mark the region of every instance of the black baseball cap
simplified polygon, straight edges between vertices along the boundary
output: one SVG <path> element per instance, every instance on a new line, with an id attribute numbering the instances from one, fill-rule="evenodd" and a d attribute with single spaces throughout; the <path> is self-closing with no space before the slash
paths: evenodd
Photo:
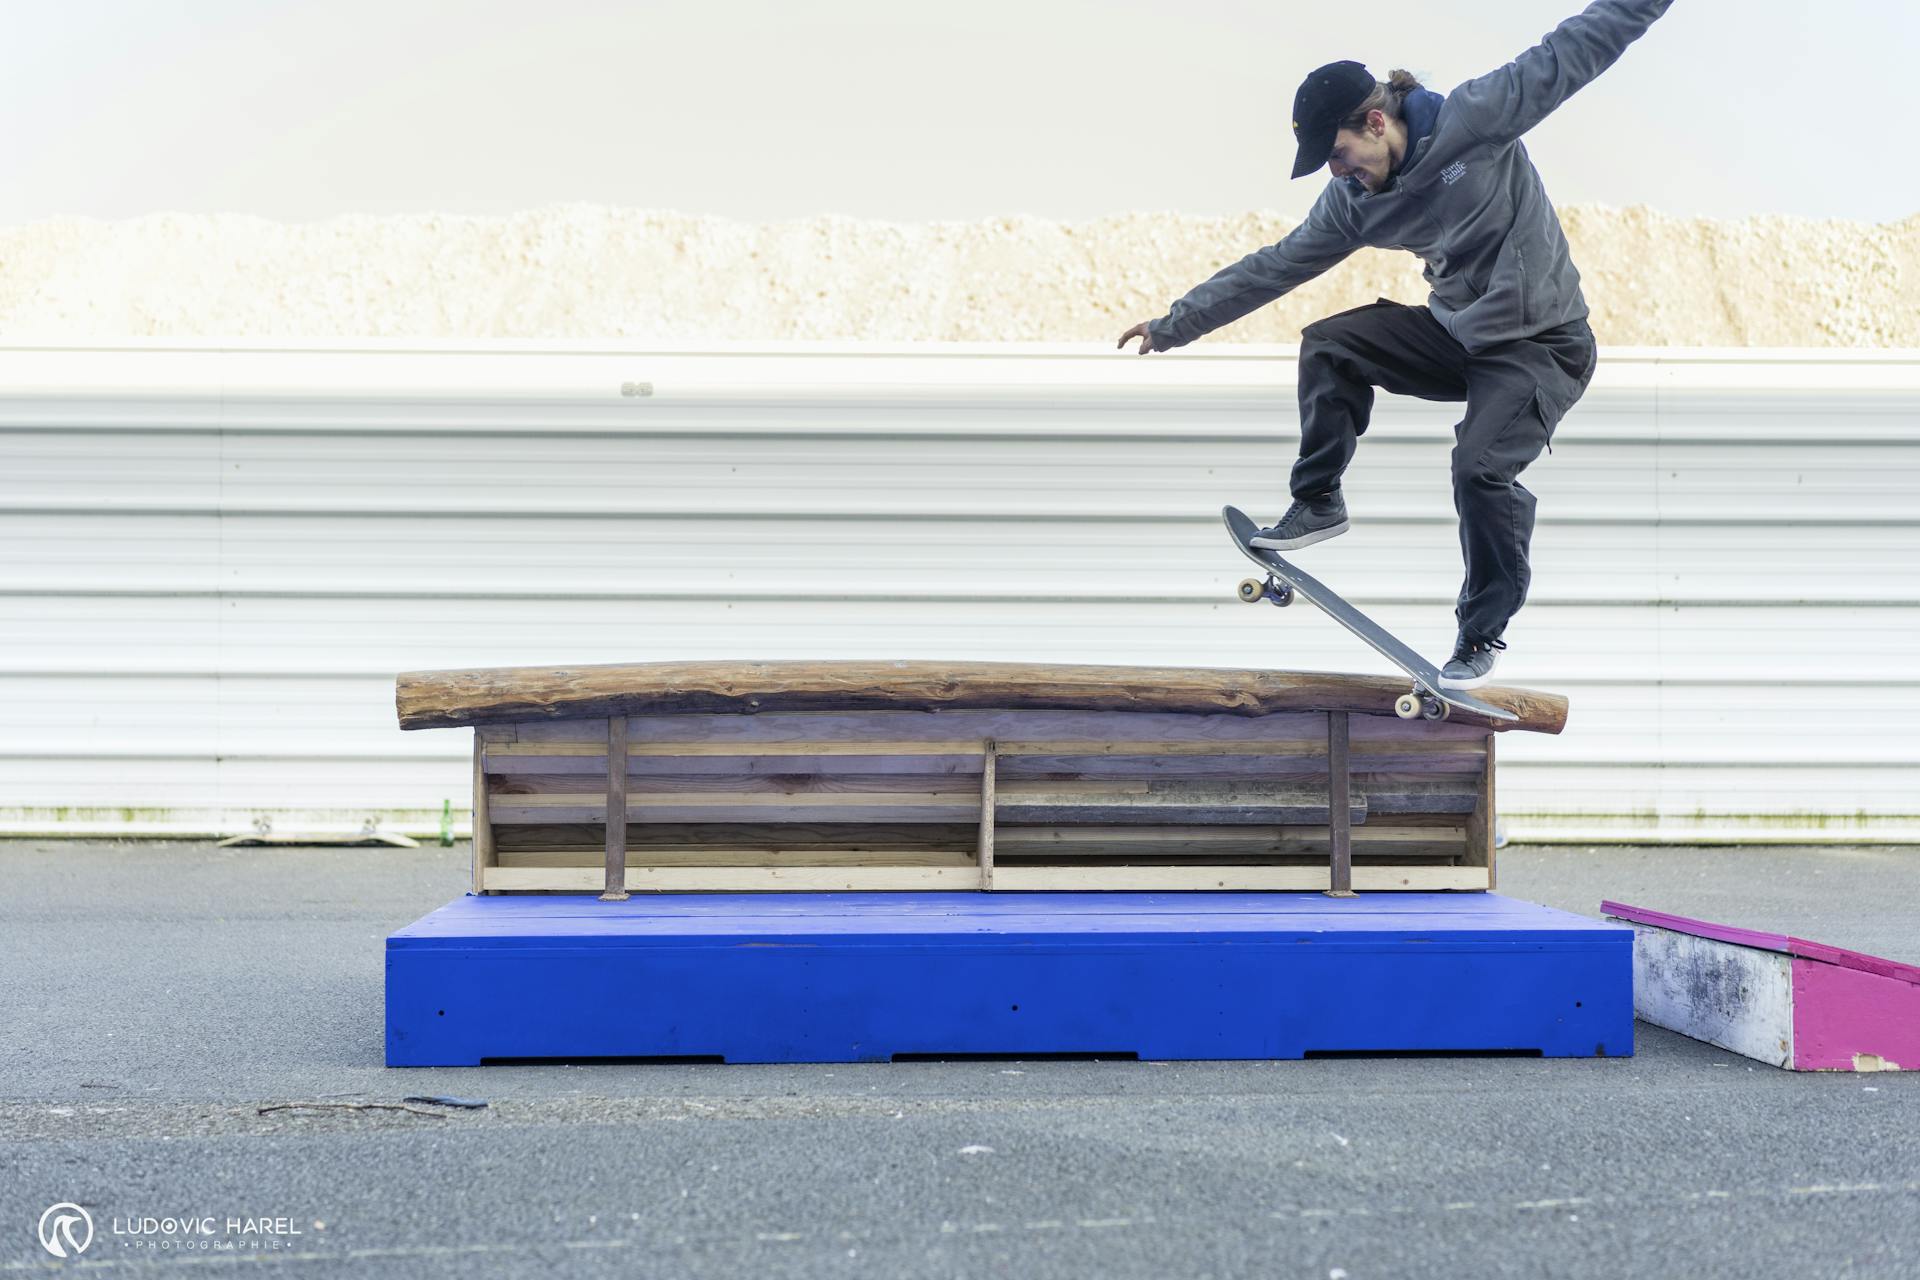
<path id="1" fill-rule="evenodd" d="M 1341 61 L 1322 66 L 1308 75 L 1296 93 L 1293 110 L 1293 129 L 1299 146 L 1291 177 L 1297 178 L 1317 169 L 1328 162 L 1340 123 L 1354 112 L 1376 88 L 1377 83 L 1361 62 Z"/>

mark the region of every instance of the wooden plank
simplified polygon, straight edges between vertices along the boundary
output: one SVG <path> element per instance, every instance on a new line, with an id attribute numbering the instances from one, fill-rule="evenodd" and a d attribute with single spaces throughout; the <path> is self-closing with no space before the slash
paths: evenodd
<path id="1" fill-rule="evenodd" d="M 1224 715 L 1101 711 L 963 710 L 938 712 L 904 711 L 671 715 L 630 717 L 645 724 L 630 724 L 630 745 L 655 744 L 664 752 L 685 744 L 716 748 L 721 753 L 785 745 L 804 750 L 817 745 L 843 744 L 855 751 L 878 743 L 904 752 L 910 744 L 965 753 L 988 736 L 1001 743 L 1059 744 L 1130 742 L 1263 743 L 1304 745 L 1318 751 L 1324 742 L 1324 714 L 1290 713 L 1251 718 Z M 1403 721 L 1383 709 L 1381 715 L 1355 715 L 1353 742 L 1392 742 L 1410 746 L 1444 742 L 1482 743 L 1486 729 L 1447 721 Z M 573 744 L 597 753 L 604 749 L 604 735 L 591 732 L 592 721 L 558 720 L 514 724 L 515 744 L 536 751 L 546 744 Z"/>
<path id="2" fill-rule="evenodd" d="M 637 848 L 629 848 L 627 866 L 811 867 L 979 867 L 975 852 L 925 849 L 862 850 L 705 847 L 660 849 L 648 844 L 643 855 Z M 1325 869 L 1328 861 L 1324 841 L 1318 848 L 1280 855 L 1219 849 L 1183 851 L 1148 847 L 1125 850 L 1068 848 L 1033 857 L 995 852 L 995 866 L 1095 867 L 1103 865 L 1204 865 L 1301 866 Z M 496 865 L 510 867 L 604 867 L 600 849 L 560 849 L 503 850 Z M 1357 850 L 1354 866 L 1456 865 L 1450 851 L 1398 845 L 1371 856 Z"/>
<path id="3" fill-rule="evenodd" d="M 1368 820 L 1366 826 L 1356 828 L 1352 836 L 1356 846 L 1374 829 L 1376 823 L 1392 823 L 1399 826 L 1412 827 L 1448 828 L 1458 833 L 1463 833 L 1466 814 L 1457 809 L 1452 812 L 1437 813 L 1404 811 L 1395 813 L 1377 814 L 1373 811 L 1371 794 L 1368 798 Z M 1464 853 L 1463 845 L 1455 850 L 1456 857 Z"/>
<path id="4" fill-rule="evenodd" d="M 1066 867 L 1097 873 L 1100 869 L 1147 867 L 1293 867 L 1319 870 L 1325 883 L 1331 884 L 1327 852 L 1324 848 L 1317 854 L 1278 856 L 1220 853 L 1169 856 L 1157 851 L 1128 854 L 1112 853 L 1071 858 L 1002 856 L 997 859 L 997 867 Z M 1354 859 L 1354 867 L 1452 867 L 1458 865 L 1457 860 L 1445 853 L 1422 854 L 1397 852 L 1391 856 Z"/>
<path id="5" fill-rule="evenodd" d="M 1207 781 L 1174 784 L 1156 780 L 1101 780 L 1097 781 L 1028 781 L 996 787 L 997 819 L 1010 822 L 1066 823 L 1079 821 L 1236 824 L 1259 823 L 1290 824 L 1324 823 L 1327 819 L 1326 795 L 1314 789 L 1264 783 L 1222 783 Z M 783 788 L 775 790 L 672 791 L 631 790 L 626 797 L 629 811 L 647 815 L 646 821 L 949 821 L 978 818 L 978 795 L 963 791 L 924 790 L 812 791 Z M 496 823 L 606 821 L 606 797 L 589 792 L 516 793 L 496 790 L 490 802 Z M 1352 795 L 1346 818 L 1351 824 L 1366 821 L 1366 797 Z"/>
<path id="6" fill-rule="evenodd" d="M 970 859 L 977 837 L 977 796 L 964 822 L 882 824 L 874 822 L 778 823 L 738 822 L 646 823 L 644 831 L 629 830 L 629 847 L 748 848 L 865 848 L 937 848 L 965 852 Z M 495 835 L 498 850 L 552 848 L 584 849 L 596 855 L 603 851 L 603 834 L 598 823 L 531 823 L 501 826 Z"/>
<path id="7" fill-rule="evenodd" d="M 1245 742 L 1223 741 L 1141 740 L 1056 739 L 1058 740 L 1010 741 L 1001 743 L 1000 754 L 1010 758 L 1029 756 L 1070 756 L 1083 758 L 1204 756 L 1228 753 L 1249 757 L 1311 755 L 1318 753 L 1321 744 L 1311 739 L 1279 739 Z"/>
<path id="8" fill-rule="evenodd" d="M 1327 716 L 1328 752 L 1328 806 L 1330 841 L 1330 896 L 1341 897 L 1353 896 L 1351 829 L 1349 802 L 1350 787 L 1350 739 L 1348 715 L 1344 712 L 1329 712 Z"/>
<path id="9" fill-rule="evenodd" d="M 947 757 L 979 764 L 978 741 L 890 741 L 861 739 L 846 741 L 631 741 L 627 751 L 631 758 L 662 757 L 771 758 L 804 755 L 832 758 L 846 756 L 918 756 Z M 1089 737 L 1000 741 L 1002 756 L 1073 755 L 1088 757 L 1238 754 L 1251 757 L 1322 754 L 1325 743 L 1324 735 L 1297 738 L 1107 739 Z M 1477 755 L 1481 740 L 1436 738 L 1430 742 L 1415 739 L 1375 737 L 1358 748 L 1362 754 L 1428 753 Z M 500 760 L 531 756 L 602 757 L 607 752 L 603 741 L 517 741 L 498 744 L 493 753 Z"/>
<path id="10" fill-rule="evenodd" d="M 1254 826 L 1132 825 L 1021 826 L 996 823 L 994 837 L 996 863 L 1008 858 L 1081 858 L 1122 854 L 1174 859 L 1213 856 L 1313 857 L 1325 864 L 1331 842 L 1326 825 Z M 768 824 L 764 823 L 650 824 L 629 827 L 629 848 L 746 851 L 937 849 L 971 861 L 977 853 L 978 820 L 970 824 Z M 1396 818 L 1391 825 L 1354 827 L 1351 850 L 1355 859 L 1461 857 L 1466 833 L 1460 823 Z M 576 852 L 582 865 L 603 857 L 603 833 L 597 824 L 513 824 L 499 828 L 496 859 L 503 862 L 511 852 L 530 849 L 564 849 Z"/>
<path id="11" fill-rule="evenodd" d="M 485 872 L 495 864 L 495 851 L 493 822 L 488 803 L 487 767 L 486 758 L 490 743 L 484 735 L 476 733 L 474 745 L 473 789 L 471 828 L 472 888 L 475 893 L 484 893 Z"/>
<path id="12" fill-rule="evenodd" d="M 978 864 L 968 851 L 903 848 L 883 849 L 664 847 L 649 844 L 628 849 L 627 867 L 646 866 L 939 867 L 970 868 Z M 592 867 L 601 863 L 599 850 L 562 849 L 502 850 L 497 865 L 505 867 Z"/>
<path id="13" fill-rule="evenodd" d="M 823 868 L 657 867 L 628 869 L 625 886 L 628 891 L 724 892 L 976 889 L 977 867 L 958 867 L 872 868 Z M 1004 891 L 1178 891 L 1182 890 L 1323 891 L 1329 886 L 1326 867 L 1139 867 L 1087 869 L 1001 866 L 996 872 L 997 887 Z M 1365 891 L 1484 890 L 1486 885 L 1485 869 L 1464 867 L 1358 868 L 1354 871 L 1356 887 Z M 487 872 L 488 891 L 597 893 L 603 882 L 599 867 L 563 868 L 494 867 Z"/>
<path id="14" fill-rule="evenodd" d="M 1005 844 L 1002 829 L 995 829 L 995 866 L 1007 861 L 1068 863 L 1120 858 L 1171 863 L 1224 859 L 1304 859 L 1326 866 L 1329 845 L 1324 829 L 1298 828 L 1302 835 L 1280 837 L 1251 833 L 1239 839 L 1162 840 L 1151 828 L 1120 828 L 1098 841 L 1015 842 L 1010 850 Z M 977 850 L 903 846 L 894 848 L 719 844 L 667 846 L 650 843 L 629 848 L 626 865 L 909 865 L 978 866 Z M 1458 857 L 1459 839 L 1437 839 L 1431 830 L 1389 832 L 1389 838 L 1373 843 L 1355 842 L 1354 861 L 1452 861 Z M 603 852 L 598 846 L 501 849 L 495 866 L 542 865 L 589 866 L 604 862 Z"/>
<path id="15" fill-rule="evenodd" d="M 806 775 L 869 777 L 952 777 L 965 787 L 975 787 L 980 765 L 977 749 L 972 759 L 945 754 L 916 756 L 834 755 L 754 756 L 687 756 L 630 758 L 629 778 L 692 778 L 783 779 Z M 1327 773 L 1323 743 L 1310 754 L 1270 753 L 1251 754 L 1227 749 L 1156 756 L 1088 755 L 1000 756 L 998 768 L 1003 779 L 1069 775 L 1089 777 L 1169 777 L 1317 778 Z M 1389 753 L 1377 747 L 1354 749 L 1355 770 L 1432 778 L 1476 778 L 1480 774 L 1484 752 Z M 558 756 L 544 754 L 502 758 L 490 750 L 487 770 L 494 777 L 595 777 L 606 768 L 604 755 Z"/>
<path id="16" fill-rule="evenodd" d="M 980 822 L 977 858 L 980 870 L 980 888 L 991 891 L 994 887 L 994 849 L 996 806 L 996 745 L 991 739 L 982 744 L 982 762 L 980 796 Z"/>
<path id="17" fill-rule="evenodd" d="M 1353 785 L 1366 795 L 1368 822 L 1377 822 L 1384 818 L 1423 815 L 1443 815 L 1455 820 L 1472 813 L 1480 798 L 1481 775 L 1435 775 L 1379 774 L 1356 771 L 1352 773 Z"/>
<path id="18" fill-rule="evenodd" d="M 867 775 L 949 776 L 975 778 L 980 766 L 977 748 L 971 757 L 947 750 L 901 755 L 846 752 L 797 754 L 629 755 L 628 777 L 718 776 L 749 777 L 845 772 Z M 496 775 L 597 775 L 606 767 L 603 754 L 557 754 L 543 751 L 511 757 L 490 759 L 489 771 Z"/>
<path id="19" fill-rule="evenodd" d="M 961 793 L 835 793 L 829 794 L 745 793 L 721 794 L 675 792 L 628 794 L 627 810 L 637 822 L 837 822 L 860 821 L 904 823 L 977 822 L 978 795 Z M 603 823 L 607 821 L 606 796 L 588 793 L 496 796 L 491 803 L 496 825 L 528 823 Z"/>
<path id="20" fill-rule="evenodd" d="M 1255 827 L 1181 824 L 1148 827 L 1089 824 L 1066 826 L 996 825 L 996 845 L 999 852 L 1026 851 L 1045 845 L 1096 844 L 1110 839 L 1196 848 L 1243 847 L 1298 849 L 1304 839 L 1324 850 L 1330 834 L 1326 823 L 1283 825 Z M 1382 845 L 1395 840 L 1426 843 L 1458 837 L 1464 829 L 1456 822 L 1453 826 L 1365 825 L 1353 829 L 1354 843 L 1370 842 Z"/>
<path id="21" fill-rule="evenodd" d="M 710 755 L 631 757 L 628 766 L 628 777 L 788 777 L 801 774 L 825 774 L 957 777 L 974 786 L 981 766 L 976 743 L 975 754 L 969 758 L 945 752 L 897 756 L 860 754 Z M 1152 757 L 1095 755 L 1001 757 L 998 767 L 1003 777 L 1029 777 L 1063 774 L 1094 776 L 1316 776 L 1326 772 L 1322 754 L 1295 756 L 1283 752 L 1250 754 L 1223 748 L 1217 751 Z M 561 755 L 542 753 L 503 758 L 490 753 L 488 769 L 492 776 L 597 776 L 606 768 L 603 754 Z M 1382 768 L 1405 766 L 1405 757 L 1396 757 Z M 1458 771 L 1477 771 L 1477 757 Z"/>
<path id="22" fill-rule="evenodd" d="M 627 775 L 624 763 L 627 755 L 629 725 L 626 717 L 616 716 L 607 720 L 605 822 L 605 856 L 602 901 L 624 901 L 628 895 L 624 886 L 624 876 L 627 863 L 628 807 Z"/>
<path id="23" fill-rule="evenodd" d="M 1133 780 L 1063 781 L 1009 781 L 998 788 L 997 819 L 1006 822 L 1057 824 L 1078 822 L 1180 824 L 1311 824 L 1327 822 L 1327 797 L 1323 789 L 1264 782 L 1245 782 Z M 1365 796 L 1352 797 L 1346 814 L 1348 822 L 1365 822 Z"/>
<path id="24" fill-rule="evenodd" d="M 1320 750 L 1325 746 L 1327 717 L 1298 714 L 1240 721 L 1232 716 L 1176 716 L 1138 712 L 865 712 L 858 714 L 768 714 L 761 716 L 633 716 L 628 719 L 629 754 L 765 754 L 881 750 L 894 754 L 957 754 L 979 760 L 979 743 L 986 737 L 1039 752 L 1160 743 L 1183 743 Z M 1383 716 L 1354 716 L 1354 743 L 1394 743 L 1413 749 L 1439 743 L 1483 743 L 1486 728 Z M 587 721 L 515 724 L 511 755 L 543 752 L 602 754 L 606 736 L 586 731 Z"/>
<path id="25" fill-rule="evenodd" d="M 1169 867 L 1141 866 L 1076 870 L 1068 867 L 1028 867 L 1003 864 L 997 872 L 997 887 L 1004 891 L 1328 891 L 1330 880 L 1327 867 Z M 1465 867 L 1360 867 L 1354 868 L 1354 888 L 1363 891 L 1412 891 L 1485 890 L 1486 869 Z"/>
<path id="26" fill-rule="evenodd" d="M 955 790 L 905 787 L 852 790 L 778 787 L 763 790 L 687 789 L 676 787 L 669 789 L 628 788 L 627 802 L 630 813 L 683 807 L 693 809 L 729 807 L 744 809 L 834 809 L 864 810 L 874 808 L 944 809 L 963 814 L 969 823 L 977 818 L 978 789 Z M 599 816 L 575 821 L 604 821 L 605 795 L 595 791 L 506 791 L 495 789 L 491 800 L 497 816 L 504 809 L 551 810 L 592 807 Z M 684 821 L 725 820 L 700 817 Z"/>
<path id="27" fill-rule="evenodd" d="M 1003 710 L 788 712 L 644 715 L 644 733 L 635 725 L 629 741 L 702 744 L 919 743 L 976 751 L 981 740 L 1012 741 L 1081 740 L 1098 742 L 1172 739 L 1182 741 L 1259 741 L 1312 738 L 1322 717 L 1305 713 L 1286 713 L 1254 718 L 1200 714 L 1142 712 Z M 586 720 L 559 720 L 515 723 L 519 743 L 588 742 L 598 746 L 602 739 L 585 731 Z M 1420 722 L 1436 739 L 1481 740 L 1485 730 L 1443 722 Z M 1409 724 L 1389 715 L 1380 721 L 1386 733 L 1405 737 Z"/>
<path id="28" fill-rule="evenodd" d="M 952 889 L 977 890 L 978 870 L 971 861 L 960 867 L 853 868 L 849 867 L 636 867 L 626 870 L 625 889 L 631 892 L 898 891 Z M 598 892 L 604 883 L 600 867 L 566 868 L 495 868 L 488 870 L 487 886 L 496 891 Z"/>
<path id="29" fill-rule="evenodd" d="M 1056 777 L 1098 778 L 1243 779 L 1313 778 L 1325 774 L 1325 757 L 1315 754 L 1296 756 L 1288 753 L 1254 754 L 1224 751 L 1145 756 L 1042 755 L 1002 757 L 997 767 L 1001 779 L 1014 780 Z"/>
<path id="30" fill-rule="evenodd" d="M 978 772 L 963 776 L 842 774 L 720 775 L 625 776 L 629 802 L 640 803 L 648 796 L 701 794 L 722 797 L 745 795 L 846 795 L 883 794 L 918 795 L 935 794 L 978 798 Z M 502 775 L 492 773 L 490 789 L 496 801 L 506 797 L 550 795 L 593 795 L 584 776 L 568 774 L 526 774 Z"/>
<path id="31" fill-rule="evenodd" d="M 655 741 L 630 741 L 626 751 L 631 758 L 662 757 L 779 757 L 805 755 L 828 757 L 857 756 L 917 756 L 952 757 L 957 761 L 979 762 L 978 742 L 969 745 L 936 741 L 867 741 L 747 742 L 735 741 L 701 742 Z M 605 756 L 606 744 L 594 742 L 539 741 L 513 743 L 497 753 L 503 757 L 548 755 L 557 756 Z"/>
<path id="32" fill-rule="evenodd" d="M 401 728 L 412 729 L 533 720 L 699 712 L 761 713 L 775 711 L 1021 709 L 1156 711 L 1255 717 L 1290 711 L 1381 713 L 1405 688 L 1401 677 L 1304 672 L 1026 663 L 843 660 L 762 662 L 720 661 L 408 672 L 396 679 L 396 708 Z M 1556 733 L 1565 725 L 1567 699 L 1546 693 L 1498 687 L 1479 690 L 1476 696 L 1520 718 L 1497 727 Z M 1471 721 L 1471 714 L 1455 711 L 1455 720 Z"/>
<path id="33" fill-rule="evenodd" d="M 1025 827 L 1000 825 L 996 830 L 996 856 L 1003 861 L 1010 857 L 1058 857 L 1103 856 L 1116 853 L 1166 857 L 1248 854 L 1279 856 L 1316 856 L 1325 864 L 1332 844 L 1326 825 L 1256 828 L 1172 826 L 1164 827 Z M 1352 850 L 1355 857 L 1435 856 L 1458 857 L 1462 848 L 1463 827 L 1374 827 L 1368 824 L 1353 831 Z"/>
<path id="34" fill-rule="evenodd" d="M 1327 767 L 1323 744 L 1314 754 L 1257 756 L 1237 754 L 1162 757 L 1158 758 L 1059 756 L 1003 758 L 998 769 L 1003 780 L 1066 775 L 1093 778 L 1157 777 L 1171 779 L 1296 779 L 1304 784 L 1325 778 Z M 1355 752 L 1353 773 L 1371 772 L 1443 783 L 1452 780 L 1464 791 L 1467 779 L 1478 778 L 1481 757 L 1385 755 L 1367 758 Z"/>

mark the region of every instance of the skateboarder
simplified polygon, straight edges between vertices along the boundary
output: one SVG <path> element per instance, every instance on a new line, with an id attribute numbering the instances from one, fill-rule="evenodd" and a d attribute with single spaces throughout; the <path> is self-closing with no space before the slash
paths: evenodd
<path id="1" fill-rule="evenodd" d="M 1535 498 L 1516 477 L 1548 444 L 1556 424 L 1585 391 L 1595 370 L 1596 348 L 1568 244 L 1520 136 L 1613 63 L 1667 8 L 1672 0 L 1597 0 L 1512 62 L 1441 95 L 1398 69 L 1382 84 L 1357 62 L 1333 62 L 1309 74 L 1294 97 L 1295 178 L 1325 166 L 1332 178 L 1301 225 L 1280 241 L 1227 267 L 1174 303 L 1166 316 L 1129 327 L 1118 345 L 1140 338 L 1139 355 L 1175 349 L 1241 317 L 1332 268 L 1361 246 L 1409 249 L 1426 263 L 1427 305 L 1409 306 L 1383 299 L 1305 327 L 1297 367 L 1302 444 L 1289 483 L 1294 502 L 1253 544 L 1285 551 L 1332 538 L 1349 527 L 1339 482 L 1368 423 L 1375 387 L 1430 400 L 1467 402 L 1452 455 L 1452 481 L 1465 574 L 1456 609 L 1459 636 L 1441 679 L 1450 688 L 1476 688 L 1490 680 L 1507 624 L 1526 598 Z"/>

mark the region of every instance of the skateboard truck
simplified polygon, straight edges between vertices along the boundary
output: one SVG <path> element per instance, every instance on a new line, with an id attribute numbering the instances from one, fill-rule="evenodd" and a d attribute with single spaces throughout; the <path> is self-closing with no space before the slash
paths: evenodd
<path id="1" fill-rule="evenodd" d="M 1428 720 L 1445 720 L 1449 718 L 1452 707 L 1435 693 L 1416 683 L 1410 692 L 1401 696 L 1395 701 L 1394 708 L 1396 715 L 1403 719 L 1424 718 Z"/>
<path id="2" fill-rule="evenodd" d="M 1293 588 L 1269 576 L 1264 582 L 1257 578 L 1248 578 L 1241 581 L 1238 588 L 1239 597 L 1244 603 L 1255 603 L 1265 598 L 1277 607 L 1286 607 L 1292 603 L 1294 596 Z"/>

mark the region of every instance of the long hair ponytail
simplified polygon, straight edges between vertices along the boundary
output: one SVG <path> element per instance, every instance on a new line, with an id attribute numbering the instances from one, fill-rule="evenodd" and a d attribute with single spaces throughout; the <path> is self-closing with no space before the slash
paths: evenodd
<path id="1" fill-rule="evenodd" d="M 1420 81 L 1409 70 L 1395 69 L 1389 72 L 1388 81 L 1377 83 L 1374 90 L 1356 109 L 1340 122 L 1340 128 L 1357 132 L 1364 128 L 1367 116 L 1371 111 L 1378 110 L 1393 119 L 1404 119 L 1404 101 L 1411 93 L 1423 87 Z"/>

